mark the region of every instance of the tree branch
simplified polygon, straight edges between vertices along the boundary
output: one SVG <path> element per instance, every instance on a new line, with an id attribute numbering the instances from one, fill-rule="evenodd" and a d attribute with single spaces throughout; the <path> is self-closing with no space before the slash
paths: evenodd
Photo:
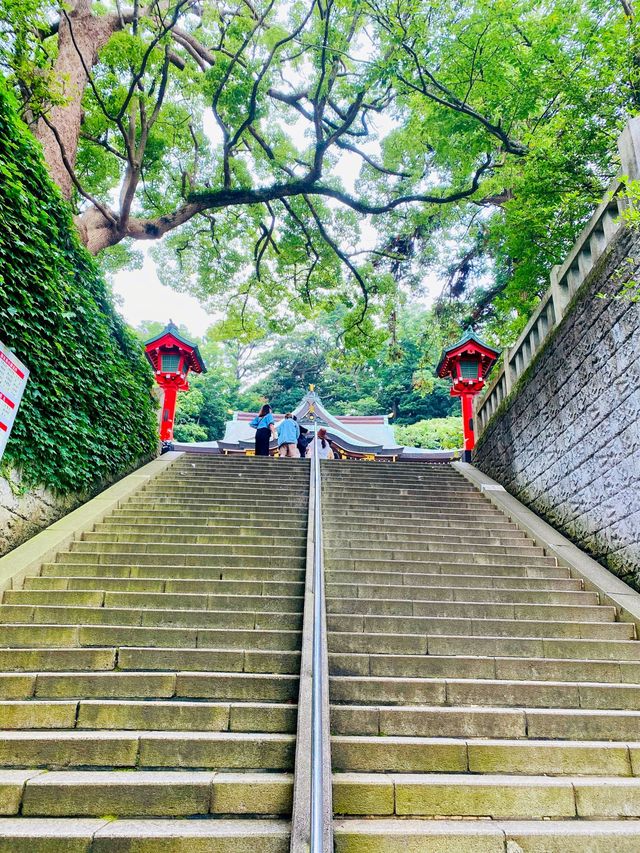
<path id="1" fill-rule="evenodd" d="M 43 114 L 42 119 L 48 127 L 54 136 L 59 147 L 62 161 L 74 185 L 80 194 L 98 210 L 99 210 L 103 217 L 113 225 L 117 224 L 117 219 L 113 213 L 93 196 L 84 189 L 77 177 L 68 157 L 65 146 L 57 129 L 49 120 L 47 116 Z"/>

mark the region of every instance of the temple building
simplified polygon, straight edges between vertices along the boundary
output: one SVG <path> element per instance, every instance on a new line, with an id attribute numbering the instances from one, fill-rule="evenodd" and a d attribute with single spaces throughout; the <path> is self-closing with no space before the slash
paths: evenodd
<path id="1" fill-rule="evenodd" d="M 396 442 L 394 428 L 387 415 L 332 415 L 325 407 L 317 394 L 312 390 L 305 395 L 293 412 L 299 424 L 313 430 L 324 426 L 337 457 L 344 458 L 389 461 L 407 460 L 446 461 L 456 455 L 451 450 L 428 450 L 404 447 Z M 248 426 L 257 413 L 237 411 L 226 424 L 224 437 L 219 441 L 188 443 L 175 442 L 175 448 L 195 452 L 252 455 L 254 450 L 255 430 Z M 276 428 L 284 417 L 283 413 L 274 413 Z M 276 451 L 276 443 L 272 441 L 272 451 Z"/>

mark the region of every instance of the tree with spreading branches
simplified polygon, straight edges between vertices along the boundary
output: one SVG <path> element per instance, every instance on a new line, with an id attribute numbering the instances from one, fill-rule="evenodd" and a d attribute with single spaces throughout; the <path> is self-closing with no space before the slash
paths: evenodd
<path id="1" fill-rule="evenodd" d="M 561 0 L 547 5 L 518 0 L 159 0 L 125 6 L 124 0 L 0 0 L 0 61 L 20 96 L 24 117 L 41 143 L 51 175 L 74 210 L 81 237 L 91 253 L 109 252 L 122 263 L 135 242 L 164 239 L 156 252 L 164 280 L 241 314 L 258 309 L 280 324 L 343 304 L 345 329 L 374 340 L 381 330 L 371 319 L 373 307 L 391 317 L 401 285 L 418 285 L 426 267 L 446 247 L 451 259 L 450 279 L 461 293 L 488 259 L 503 271 L 523 266 L 531 281 L 521 287 L 523 307 L 538 295 L 545 270 L 575 233 L 610 174 L 613 142 L 626 110 L 638 100 L 635 20 L 629 3 L 616 0 Z M 520 240 L 543 242 L 542 250 L 523 249 Z M 501 293 L 511 279 L 503 273 Z"/>

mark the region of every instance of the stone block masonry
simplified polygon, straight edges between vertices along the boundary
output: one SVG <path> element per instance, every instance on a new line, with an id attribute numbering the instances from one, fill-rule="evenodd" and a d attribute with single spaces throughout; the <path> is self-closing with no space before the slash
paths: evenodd
<path id="1" fill-rule="evenodd" d="M 626 229 L 620 232 L 580 287 L 558 328 L 551 334 L 509 396 L 488 423 L 475 451 L 474 464 L 622 579 L 640 590 L 640 304 L 623 295 L 624 283 L 640 279 L 640 233 Z"/>
<path id="2" fill-rule="evenodd" d="M 0 475 L 0 556 L 7 553 L 81 504 L 90 496 L 74 494 L 61 496 L 43 486 L 37 487 L 26 487 L 22 482 L 20 476 L 14 469 L 5 476 Z"/>

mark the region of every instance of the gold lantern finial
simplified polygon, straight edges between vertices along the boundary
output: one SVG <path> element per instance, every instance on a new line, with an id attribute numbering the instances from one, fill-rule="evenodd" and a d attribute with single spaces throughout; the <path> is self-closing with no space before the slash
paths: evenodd
<path id="1" fill-rule="evenodd" d="M 309 388 L 310 392 L 314 392 L 315 384 L 311 383 L 309 386 Z"/>

